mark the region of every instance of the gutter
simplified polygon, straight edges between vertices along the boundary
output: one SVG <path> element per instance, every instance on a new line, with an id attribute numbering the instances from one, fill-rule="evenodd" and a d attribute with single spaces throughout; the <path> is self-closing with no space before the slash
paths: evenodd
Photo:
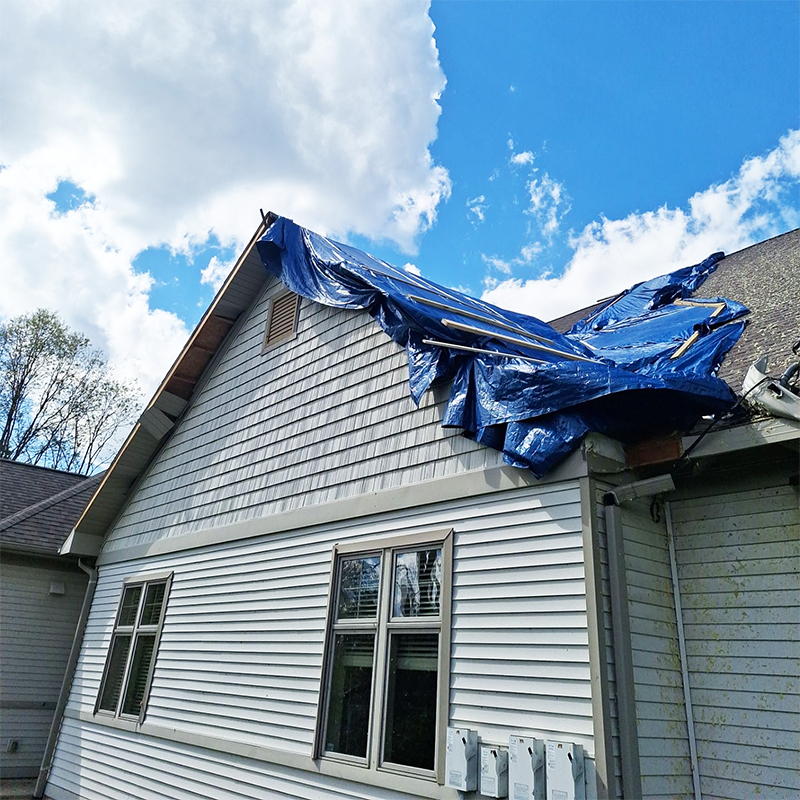
<path id="1" fill-rule="evenodd" d="M 32 796 L 38 799 L 43 797 L 53 758 L 58 737 L 79 657 L 84 634 L 97 583 L 98 573 L 96 568 L 85 565 L 79 558 L 78 565 L 89 577 L 88 583 L 72 644 L 66 668 L 49 733 L 36 785 Z"/>

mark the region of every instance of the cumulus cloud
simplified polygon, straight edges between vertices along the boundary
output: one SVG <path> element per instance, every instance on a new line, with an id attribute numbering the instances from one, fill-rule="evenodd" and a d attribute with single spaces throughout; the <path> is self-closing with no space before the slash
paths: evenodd
<path id="1" fill-rule="evenodd" d="M 563 274 L 527 280 L 509 279 L 487 288 L 482 298 L 500 306 L 551 319 L 624 289 L 635 283 L 699 261 L 714 251 L 733 252 L 763 239 L 800 225 L 800 211 L 796 202 L 800 173 L 800 131 L 790 131 L 780 141 L 777 147 L 765 155 L 747 159 L 736 174 L 725 182 L 698 192 L 689 199 L 685 208 L 661 208 L 643 213 L 634 213 L 618 220 L 603 218 L 587 226 L 569 241 L 574 253 Z"/>
<path id="2" fill-rule="evenodd" d="M 532 164 L 534 160 L 534 154 L 530 151 L 525 151 L 512 154 L 509 160 L 512 165 L 517 166 L 523 166 Z"/>
<path id="3" fill-rule="evenodd" d="M 403 268 L 406 271 L 417 276 L 421 276 L 421 271 L 415 264 L 411 263 L 406 263 Z"/>
<path id="4" fill-rule="evenodd" d="M 551 178 L 547 172 L 542 177 L 534 177 L 526 184 L 530 199 L 530 204 L 526 212 L 536 219 L 539 228 L 546 238 L 552 240 L 553 236 L 559 231 L 561 221 L 571 208 L 570 200 L 563 184 Z"/>
<path id="5" fill-rule="evenodd" d="M 390 240 L 411 253 L 419 234 L 433 224 L 439 204 L 450 195 L 448 171 L 433 162 L 428 147 L 435 138 L 444 83 L 426 0 L 324 4 L 310 0 L 173 2 L 98 0 L 5 0 L 0 45 L 0 66 L 4 75 L 4 113 L 0 184 L 3 208 L 0 317 L 47 305 L 86 333 L 149 389 L 166 370 L 188 332 L 179 317 L 151 307 L 151 278 L 134 270 L 133 260 L 143 249 L 166 245 L 177 253 L 190 254 L 213 237 L 224 248 L 242 246 L 258 223 L 258 208 L 275 210 L 321 232 L 344 237 L 351 233 Z M 94 200 L 59 214 L 46 196 L 67 179 Z M 216 287 L 226 266 L 216 260 L 197 278 Z"/>

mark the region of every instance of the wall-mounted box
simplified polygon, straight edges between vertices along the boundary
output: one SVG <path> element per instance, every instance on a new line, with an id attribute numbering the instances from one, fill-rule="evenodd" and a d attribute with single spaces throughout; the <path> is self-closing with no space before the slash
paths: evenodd
<path id="1" fill-rule="evenodd" d="M 464 792 L 469 792 L 477 790 L 477 732 L 469 729 L 448 727 L 445 760 L 445 786 Z"/>
<path id="2" fill-rule="evenodd" d="M 504 798 L 508 796 L 508 752 L 501 748 L 481 743 L 480 750 L 480 794 L 486 797 L 495 798 Z"/>
<path id="3" fill-rule="evenodd" d="M 548 740 L 546 744 L 546 770 L 547 800 L 585 800 L 584 758 L 582 746 L 571 743 Z"/>
<path id="4" fill-rule="evenodd" d="M 512 735 L 509 740 L 509 755 L 508 792 L 510 800 L 545 800 L 545 773 L 544 742 L 532 738 Z"/>

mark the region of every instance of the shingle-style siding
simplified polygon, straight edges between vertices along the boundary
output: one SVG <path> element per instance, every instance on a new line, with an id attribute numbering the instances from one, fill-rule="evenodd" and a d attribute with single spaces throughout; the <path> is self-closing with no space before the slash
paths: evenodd
<path id="1" fill-rule="evenodd" d="M 579 481 L 575 480 L 484 497 L 445 503 L 102 567 L 48 793 L 57 800 L 68 790 L 85 798 L 162 797 L 289 798 L 398 797 L 396 793 L 333 781 L 314 774 L 142 736 L 136 737 L 75 719 L 75 713 L 93 711 L 124 576 L 145 569 L 174 571 L 145 724 L 311 756 L 324 644 L 326 607 L 333 543 L 435 529 L 455 529 L 451 641 L 450 722 L 476 728 L 483 739 L 504 744 L 513 733 L 575 741 L 594 753 Z M 80 771 L 72 762 L 80 751 Z M 118 754 L 126 752 L 122 769 Z"/>
<path id="2" fill-rule="evenodd" d="M 409 396 L 406 351 L 388 339 L 366 312 L 334 309 L 302 300 L 295 339 L 262 353 L 269 299 L 284 290 L 281 283 L 272 280 L 240 329 L 114 527 L 104 550 L 109 551 L 168 537 L 472 470 L 503 463 L 499 453 L 463 438 L 457 431 L 441 429 L 441 406 L 429 392 L 416 410 Z"/>
<path id="3" fill-rule="evenodd" d="M 687 491 L 672 506 L 702 791 L 704 800 L 765 798 L 784 800 L 800 796 L 800 598 L 800 500 L 796 483 L 790 485 L 789 476 L 797 473 L 796 453 L 771 453 L 774 469 L 764 466 L 721 476 L 719 481 Z"/>
<path id="4" fill-rule="evenodd" d="M 694 798 L 684 697 L 682 686 L 677 627 L 669 558 L 667 533 L 662 509 L 652 507 L 649 499 L 624 505 L 622 514 L 634 679 L 642 792 L 644 798 L 669 798 L 673 800 L 690 800 Z"/>
<path id="5" fill-rule="evenodd" d="M 85 573 L 64 571 L 59 564 L 48 565 L 46 561 L 21 560 L 7 554 L 0 565 L 2 576 L 0 583 L 0 710 L 3 746 L 0 750 L 0 771 L 5 777 L 37 775 L 73 637 L 77 618 L 83 600 L 87 579 Z M 10 739 L 19 740 L 19 751 L 7 754 L 5 744 Z M 64 594 L 50 594 L 51 581 L 63 585 Z"/>

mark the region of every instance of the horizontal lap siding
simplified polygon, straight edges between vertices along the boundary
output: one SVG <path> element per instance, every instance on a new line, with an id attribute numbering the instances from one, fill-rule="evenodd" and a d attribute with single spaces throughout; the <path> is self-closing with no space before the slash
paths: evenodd
<path id="1" fill-rule="evenodd" d="M 746 799 L 755 797 L 786 798 L 800 796 L 800 577 L 800 515 L 797 490 L 784 479 L 777 485 L 756 488 L 741 477 L 716 495 L 683 500 L 672 504 L 676 544 L 703 797 Z"/>
<path id="2" fill-rule="evenodd" d="M 666 529 L 662 514 L 654 521 L 649 501 L 624 505 L 622 511 L 637 719 L 643 797 L 693 798 L 693 788 L 676 621 Z"/>
<path id="3" fill-rule="evenodd" d="M 283 289 L 273 281 L 247 318 L 112 530 L 106 551 L 289 510 L 500 464 L 500 454 L 464 438 L 457 431 L 441 429 L 442 399 L 428 393 L 417 410 L 409 396 L 407 359 L 404 349 L 392 342 L 366 312 L 334 309 L 302 300 L 296 339 L 261 353 L 270 298 Z"/>
<path id="4" fill-rule="evenodd" d="M 0 772 L 9 775 L 37 775 L 64 672 L 87 582 L 86 575 L 39 566 L 3 563 L 0 585 L 0 700 L 3 746 L 0 750 Z M 15 753 L 6 752 L 5 742 L 10 739 L 18 740 L 20 749 Z M 49 593 L 51 581 L 64 584 L 64 595 Z M 50 709 L 34 708 L 37 704 L 48 704 Z M 25 708 L 13 708 L 8 706 L 25 704 Z"/>
<path id="5" fill-rule="evenodd" d="M 576 741 L 594 754 L 579 486 L 572 482 L 374 517 L 365 520 L 276 535 L 102 568 L 69 706 L 70 710 L 93 711 L 124 576 L 144 569 L 175 570 L 145 721 L 177 730 L 310 756 L 317 713 L 332 546 L 335 542 L 451 527 L 455 528 L 450 705 L 450 722 L 477 729 L 484 739 L 506 743 L 511 732 Z M 117 733 L 71 722 L 73 740 L 97 741 L 97 745 L 81 743 L 85 778 L 101 785 L 112 756 L 106 749 Z M 75 792 L 88 785 L 71 772 L 67 738 L 62 738 L 52 783 Z M 154 749 L 178 747 L 139 736 L 136 747 L 146 759 L 155 758 Z M 194 782 L 180 797 L 216 796 Z M 222 781 L 212 783 L 225 797 L 259 796 L 242 787 L 240 794 L 227 794 Z M 233 763 L 229 757 L 194 750 L 204 759 Z M 319 795 L 325 780 L 316 777 L 316 796 L 337 797 L 334 791 Z M 252 767 L 272 776 L 276 768 L 263 764 Z M 311 778 L 294 771 L 291 777 L 311 785 Z M 391 796 L 365 790 L 365 797 Z M 295 790 L 287 784 L 282 790 L 292 797 Z"/>

